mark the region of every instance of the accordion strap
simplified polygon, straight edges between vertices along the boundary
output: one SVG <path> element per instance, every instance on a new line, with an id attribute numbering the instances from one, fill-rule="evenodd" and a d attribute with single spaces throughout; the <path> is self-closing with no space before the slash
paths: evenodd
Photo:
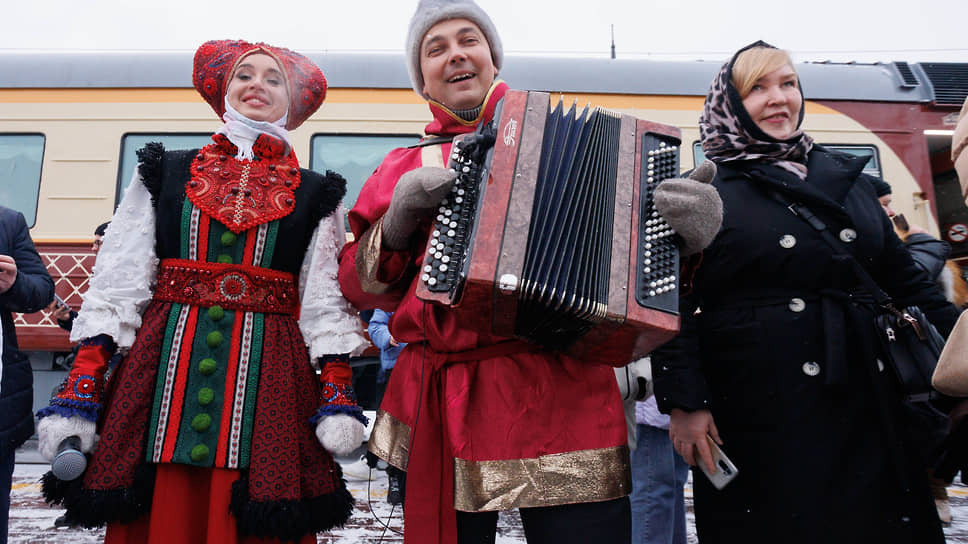
<path id="1" fill-rule="evenodd" d="M 409 146 L 409 148 L 416 148 L 442 144 L 449 143 L 454 140 L 452 136 L 432 136 L 421 139 L 418 143 Z"/>

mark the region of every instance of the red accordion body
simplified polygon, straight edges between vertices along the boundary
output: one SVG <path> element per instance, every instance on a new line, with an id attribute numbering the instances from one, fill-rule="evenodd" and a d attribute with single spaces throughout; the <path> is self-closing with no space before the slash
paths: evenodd
<path id="1" fill-rule="evenodd" d="M 524 338 L 584 360 L 621 365 L 643 356 L 678 333 L 678 259 L 674 234 L 652 208 L 651 192 L 660 180 L 678 176 L 679 129 L 600 109 L 574 118 L 574 107 L 566 115 L 560 106 L 552 112 L 547 93 L 508 91 L 494 123 L 456 141 L 450 165 L 461 169 L 462 175 L 451 194 L 442 202 L 417 291 L 418 298 L 453 307 L 470 326 L 503 336 Z"/>

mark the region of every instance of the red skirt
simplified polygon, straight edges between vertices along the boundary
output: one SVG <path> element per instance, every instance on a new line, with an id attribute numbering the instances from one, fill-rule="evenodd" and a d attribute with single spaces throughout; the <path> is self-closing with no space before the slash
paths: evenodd
<path id="1" fill-rule="evenodd" d="M 229 504 L 231 497 L 231 486 L 239 477 L 239 471 L 227 469 L 210 469 L 179 465 L 164 464 L 157 467 L 151 513 L 130 524 L 113 523 L 108 525 L 104 544 L 168 544 L 191 543 L 248 544 L 283 544 L 281 540 L 275 539 L 269 540 L 256 537 L 239 538 L 235 518 L 229 512 Z M 317 541 L 315 535 L 309 534 L 300 539 L 300 544 L 313 544 Z"/>

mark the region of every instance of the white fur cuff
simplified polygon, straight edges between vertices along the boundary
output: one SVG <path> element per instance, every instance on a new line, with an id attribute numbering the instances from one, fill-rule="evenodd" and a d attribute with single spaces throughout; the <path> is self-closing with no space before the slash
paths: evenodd
<path id="1" fill-rule="evenodd" d="M 347 455 L 362 444 L 365 428 L 362 423 L 355 418 L 345 414 L 337 414 L 321 418 L 316 427 L 315 433 L 320 443 L 326 450 L 335 455 Z"/>
<path id="2" fill-rule="evenodd" d="M 62 441 L 71 436 L 76 436 L 80 439 L 82 453 L 89 453 L 97 442 L 95 423 L 78 416 L 73 416 L 69 418 L 65 418 L 59 415 L 53 414 L 40 419 L 37 430 L 39 442 L 38 449 L 43 458 L 49 462 L 53 460 Z"/>

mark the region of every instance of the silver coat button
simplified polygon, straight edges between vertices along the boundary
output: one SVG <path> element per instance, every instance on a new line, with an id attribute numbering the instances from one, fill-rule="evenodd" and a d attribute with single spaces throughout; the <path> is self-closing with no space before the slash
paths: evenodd
<path id="1" fill-rule="evenodd" d="M 806 305 L 804 300 L 800 298 L 792 298 L 789 303 L 789 309 L 794 312 L 802 312 L 805 308 Z"/>
<path id="2" fill-rule="evenodd" d="M 780 246 L 787 249 L 793 248 L 797 242 L 795 237 L 788 234 L 781 237 L 779 241 Z"/>
<path id="3" fill-rule="evenodd" d="M 857 238 L 857 234 L 855 230 L 848 228 L 844 228 L 846 229 L 841 230 L 839 234 L 840 239 L 844 242 L 848 243 L 853 241 Z"/>
<path id="4" fill-rule="evenodd" d="M 820 372 L 820 365 L 813 361 L 809 361 L 802 364 L 802 369 L 805 374 L 809 376 L 817 376 Z"/>

